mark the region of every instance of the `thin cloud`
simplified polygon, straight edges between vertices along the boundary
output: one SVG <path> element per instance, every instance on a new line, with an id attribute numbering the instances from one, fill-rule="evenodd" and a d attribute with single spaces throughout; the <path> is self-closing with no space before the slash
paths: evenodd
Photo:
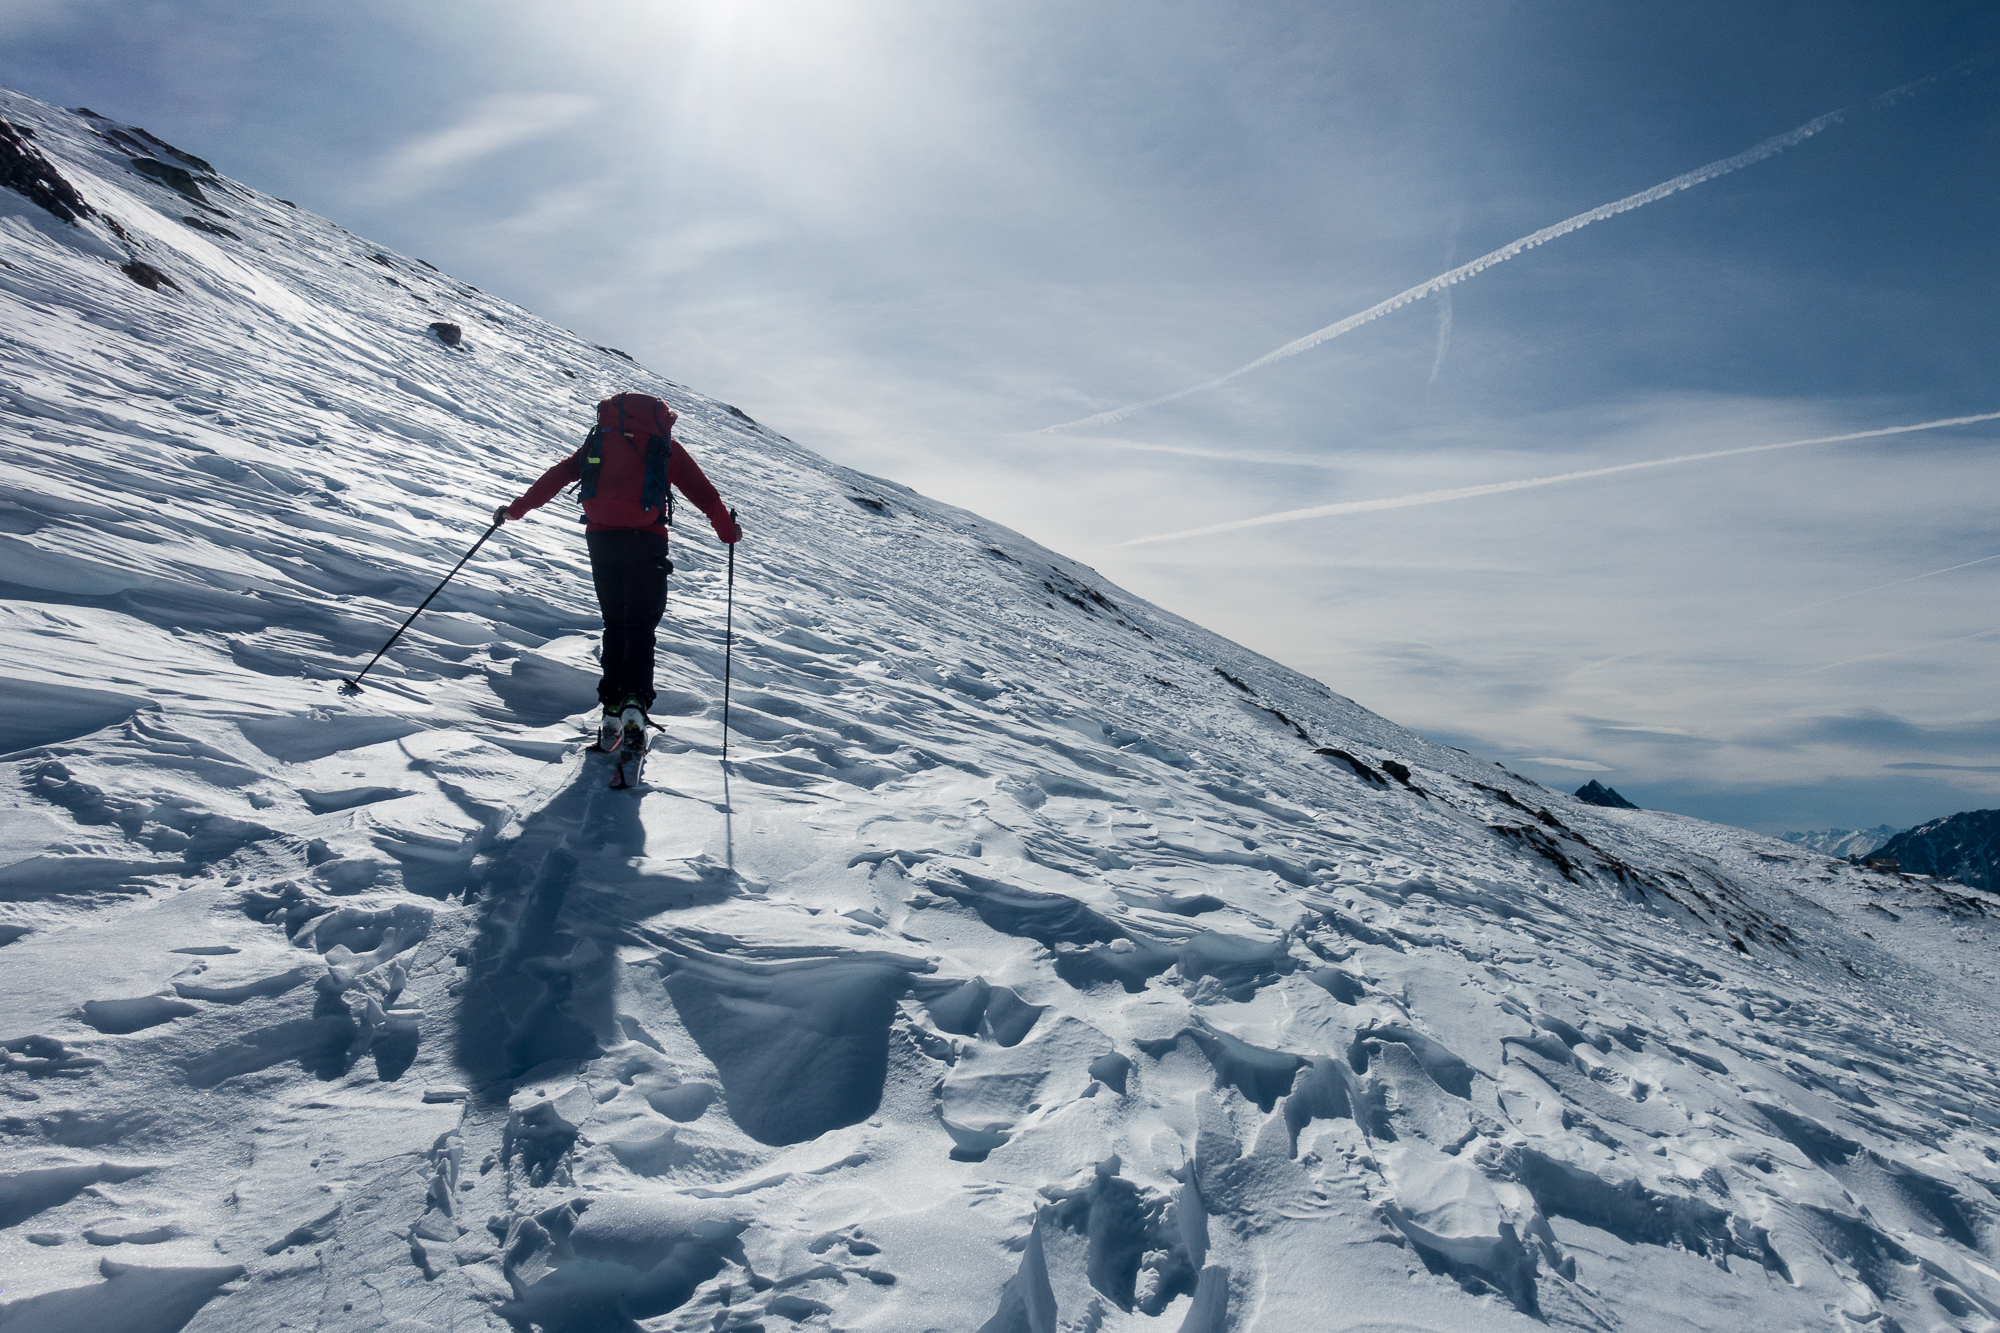
<path id="1" fill-rule="evenodd" d="M 1854 597 L 1930 578 L 1983 564 L 2000 558 L 2000 552 L 1988 556 L 1920 574 L 1856 590 L 1804 605 L 1783 613 L 1781 617 L 1788 617 Z"/>
<path id="2" fill-rule="evenodd" d="M 1351 470 L 1353 464 L 1337 456 L 1253 450 L 1237 450 L 1168 444 L 1128 439 L 1094 437 L 1079 443 L 1112 450 L 1155 453 L 1215 460 L 1247 465 L 1293 466 L 1335 471 Z"/>
<path id="3" fill-rule="evenodd" d="M 1044 427 L 1041 434 L 1115 423 L 1135 413 L 1220 386 L 1261 367 L 1311 349 L 1530 250 L 1599 221 L 1630 211 L 1767 159 L 1842 122 L 1856 107 L 1850 106 L 1826 113 L 1788 132 L 1771 137 L 1738 154 L 1708 164 L 1644 190 L 1571 217 L 1523 237 L 1346 318 L 1286 344 L 1230 372 L 1176 392 L 1070 422 Z M 1944 79 L 1970 73 L 1991 61 L 1982 57 L 1884 92 L 1861 106 L 1876 111 L 1914 95 Z"/>
<path id="4" fill-rule="evenodd" d="M 1453 319 L 1453 305 L 1451 291 L 1447 287 L 1441 294 L 1437 338 L 1434 361 L 1426 386 L 1426 394 L 1435 385 L 1447 357 L 1451 339 Z M 1455 260 L 1459 233 L 1463 222 L 1462 207 L 1454 216 L 1448 235 L 1445 259 L 1448 265 Z"/>
<path id="5" fill-rule="evenodd" d="M 1831 670 L 1844 666 L 1902 656 L 1915 652 L 1933 650 L 1984 638 L 2000 632 L 2000 625 L 1960 636 L 1918 644 L 1906 645 L 1890 651 L 1848 658 L 1811 669 L 1815 672 Z"/>
<path id="6" fill-rule="evenodd" d="M 1726 449 L 1571 472 L 1545 477 L 1501 482 L 1378 499 L 1338 503 L 1286 511 L 1187 530 L 1132 539 L 1115 545 L 1125 547 L 1222 533 L 1255 527 L 1349 514 L 1412 507 L 1480 497 L 1641 470 L 1786 449 L 1911 433 L 2000 419 L 2000 411 L 1822 437 Z"/>
<path id="7" fill-rule="evenodd" d="M 442 176 L 511 147 L 557 133 L 589 114 L 599 103 L 593 98 L 572 94 L 544 93 L 536 94 L 502 94 L 483 99 L 468 117 L 448 128 L 410 140 L 385 156 L 375 189 L 388 199 L 407 198 L 425 192 Z"/>
<path id="8" fill-rule="evenodd" d="M 1609 766 L 1590 761 L 1553 757 L 1524 757 L 1516 762 L 1540 764 L 1583 772 L 1611 772 L 1615 770 Z"/>
<path id="9" fill-rule="evenodd" d="M 1954 771 L 1985 773 L 2000 773 L 2000 765 L 1977 765 L 1919 762 L 1905 762 L 1883 765 L 1889 770 Z"/>

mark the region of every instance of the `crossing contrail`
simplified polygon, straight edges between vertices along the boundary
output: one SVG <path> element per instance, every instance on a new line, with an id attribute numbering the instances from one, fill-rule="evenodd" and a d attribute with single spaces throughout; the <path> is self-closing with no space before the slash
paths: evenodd
<path id="1" fill-rule="evenodd" d="M 1452 329 L 1453 313 L 1451 292 L 1447 287 L 1441 294 L 1437 338 L 1433 364 L 1426 386 L 1426 396 L 1435 384 L 1448 353 Z M 1463 222 L 1462 207 L 1454 216 L 1448 235 L 1446 260 L 1448 264 L 1455 260 L 1458 238 Z"/>
<path id="2" fill-rule="evenodd" d="M 1492 483 L 1392 497 L 1338 503 L 1284 511 L 1187 530 L 1144 537 L 1115 544 L 1122 548 L 1318 518 L 1412 507 L 1468 499 L 1641 470 L 1809 446 L 1912 433 L 2000 419 L 2000 411 L 1813 438 L 1724 449 L 1570 472 L 1543 477 Z"/>
<path id="3" fill-rule="evenodd" d="M 1845 593 L 1781 613 L 1780 618 L 1784 618 L 1855 597 L 1938 576 L 2000 559 L 2000 553 L 1991 555 L 1940 569 Z"/>
<path id="4" fill-rule="evenodd" d="M 1366 309 L 1288 343 L 1239 368 L 1177 392 L 1041 429 L 1042 434 L 1115 423 L 1139 411 L 1215 388 L 1266 365 L 1304 352 L 1546 243 L 1594 223 L 1643 206 L 1762 161 L 1800 143 L 1837 124 L 1857 109 L 1878 110 L 1917 93 L 1942 80 L 1967 74 L 1989 63 L 1992 57 L 1984 56 L 1885 92 L 1867 102 L 1829 112 L 1730 157 L 1718 160 L 1642 191 L 1579 214 L 1518 239 Z"/>

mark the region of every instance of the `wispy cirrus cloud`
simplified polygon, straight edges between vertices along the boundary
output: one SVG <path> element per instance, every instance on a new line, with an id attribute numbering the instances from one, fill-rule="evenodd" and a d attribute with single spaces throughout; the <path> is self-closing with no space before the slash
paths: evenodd
<path id="1" fill-rule="evenodd" d="M 407 140 L 384 157 L 372 190 L 382 202 L 411 198 L 428 192 L 455 172 L 509 148 L 557 134 L 591 113 L 599 104 L 596 98 L 564 93 L 511 93 L 488 96 L 477 103 L 471 112 L 452 126 Z"/>
<path id="2" fill-rule="evenodd" d="M 1532 478 L 1417 493 L 1404 496 L 1336 503 L 1290 510 L 1169 533 L 1134 538 L 1116 545 L 1126 547 L 1212 535 L 1267 525 L 1457 501 L 1642 470 L 1780 450 L 1913 433 L 2000 419 L 2000 411 L 1812 438 L 1714 450 Z"/>
<path id="3" fill-rule="evenodd" d="M 1904 762 L 1884 765 L 1885 769 L 1903 771 L 1957 771 L 1983 773 L 2000 773 L 2000 765 L 1977 765 L 1917 762 Z"/>

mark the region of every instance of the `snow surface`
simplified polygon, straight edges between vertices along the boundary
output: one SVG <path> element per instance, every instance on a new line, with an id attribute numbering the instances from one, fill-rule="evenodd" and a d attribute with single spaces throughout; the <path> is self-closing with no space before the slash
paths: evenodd
<path id="1" fill-rule="evenodd" d="M 1779 841 L 1663 813 L 1595 808 L 1417 736 L 976 516 L 833 465 L 731 410 L 333 224 L 189 165 L 203 204 L 131 169 L 136 132 L 7 94 L 0 107 L 101 213 L 73 227 L 0 190 L 0 698 L 6 727 L 0 851 L 1 1330 L 454 1329 L 1282 1330 L 2000 1328 L 2000 1112 L 1993 895 L 1855 869 Z M 616 793 L 580 746 L 592 707 L 594 606 L 568 501 L 502 530 L 351 698 L 336 690 L 483 529 L 483 515 L 572 446 L 596 398 L 628 387 L 669 396 L 690 447 L 743 515 L 730 764 L 719 763 L 724 566 L 706 532 L 685 532 L 663 642 L 660 740 L 641 791 Z M 151 292 L 119 271 L 137 256 L 176 284 Z"/>

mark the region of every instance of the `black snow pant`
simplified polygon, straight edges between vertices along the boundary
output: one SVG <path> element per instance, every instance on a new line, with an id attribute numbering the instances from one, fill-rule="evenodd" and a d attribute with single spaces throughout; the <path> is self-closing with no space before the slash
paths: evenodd
<path id="1" fill-rule="evenodd" d="M 633 697 L 649 710 L 654 698 L 654 659 L 656 630 L 665 610 L 668 576 L 672 569 L 666 537 L 644 529 L 611 529 L 586 533 L 594 586 L 604 621 L 599 699 L 607 707 L 616 707 Z"/>

